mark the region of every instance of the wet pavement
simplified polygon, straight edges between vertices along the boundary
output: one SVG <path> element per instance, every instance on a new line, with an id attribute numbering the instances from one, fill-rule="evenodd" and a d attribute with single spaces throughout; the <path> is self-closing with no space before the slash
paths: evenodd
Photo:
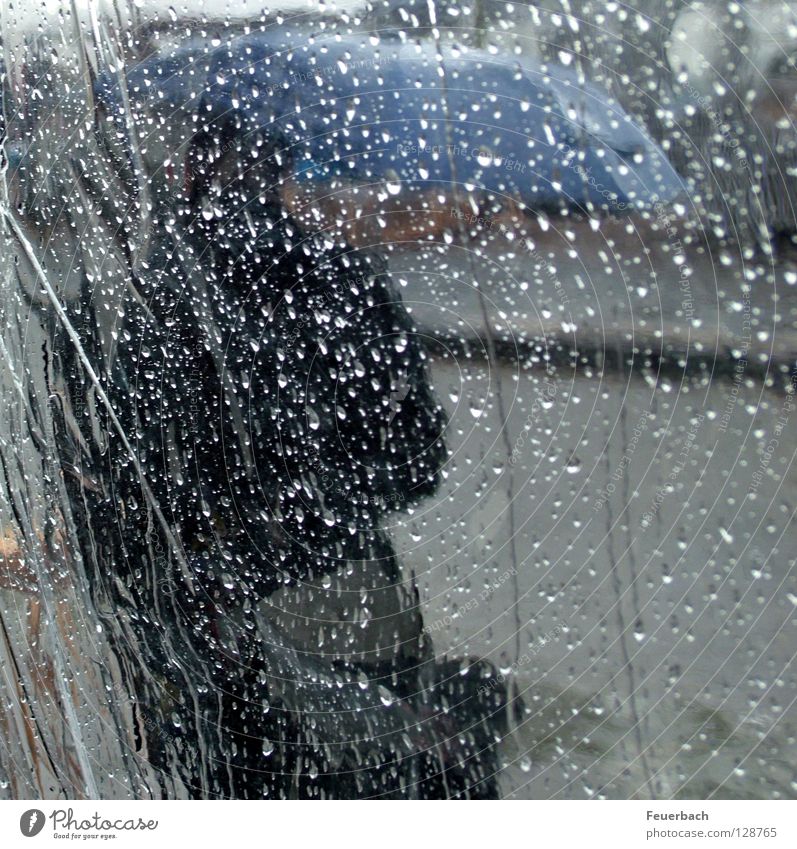
<path id="1" fill-rule="evenodd" d="M 419 580 L 425 623 L 439 655 L 489 657 L 520 696 L 504 746 L 503 789 L 508 796 L 528 798 L 647 797 L 797 797 L 795 759 L 797 680 L 793 666 L 797 619 L 793 515 L 797 500 L 794 448 L 795 404 L 784 376 L 796 352 L 794 271 L 788 263 L 758 273 L 745 291 L 745 268 L 734 263 L 709 277 L 704 269 L 689 277 L 693 324 L 685 323 L 678 276 L 659 274 L 657 286 L 638 267 L 625 275 L 597 273 L 600 258 L 580 245 L 579 255 L 534 278 L 527 263 L 452 246 L 420 264 L 416 254 L 396 254 L 390 264 L 423 331 L 434 337 L 433 382 L 450 415 L 448 441 L 452 454 L 443 491 L 393 528 L 405 565 Z M 485 314 L 496 340 L 520 340 L 517 363 L 446 348 L 439 340 L 471 337 L 471 353 L 485 341 Z M 545 364 L 545 348 L 579 346 L 585 338 L 596 353 L 622 349 L 611 368 L 594 355 L 588 364 L 553 358 Z M 666 354 L 658 363 L 639 363 L 651 347 Z M 705 364 L 692 370 L 687 363 L 694 350 Z M 579 280 L 575 263 L 594 269 Z M 569 294 L 564 310 L 558 292 L 564 286 Z"/>

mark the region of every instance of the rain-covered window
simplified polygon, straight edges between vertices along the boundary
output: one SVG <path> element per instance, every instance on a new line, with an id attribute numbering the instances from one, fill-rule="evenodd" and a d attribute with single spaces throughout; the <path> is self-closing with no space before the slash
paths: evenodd
<path id="1" fill-rule="evenodd" d="M 2 158 L 0 165 L 0 797 L 12 799 L 546 798 L 795 798 L 795 538 L 794 534 L 797 319 L 797 3 L 711 0 L 542 0 L 280 2 L 45 0 L 37 5 L 1 0 Z"/>

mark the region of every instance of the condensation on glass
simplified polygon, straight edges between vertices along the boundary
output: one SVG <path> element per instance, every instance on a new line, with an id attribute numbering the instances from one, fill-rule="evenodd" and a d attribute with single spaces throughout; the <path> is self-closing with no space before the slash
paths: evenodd
<path id="1" fill-rule="evenodd" d="M 544 798 L 795 797 L 794 538 L 794 371 L 797 317 L 794 198 L 797 7 L 776 2 L 502 3 L 283 4 L 269 11 L 217 2 L 113 4 L 48 0 L 39 10 L 2 4 L 3 119 L 0 377 L 0 795 L 10 798 Z"/>

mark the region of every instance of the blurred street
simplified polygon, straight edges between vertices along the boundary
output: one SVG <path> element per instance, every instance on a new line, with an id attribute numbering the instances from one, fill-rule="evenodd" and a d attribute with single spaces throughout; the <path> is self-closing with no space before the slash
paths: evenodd
<path id="1" fill-rule="evenodd" d="M 792 666 L 797 624 L 793 513 L 797 503 L 797 474 L 792 463 L 794 415 L 781 372 L 797 352 L 795 270 L 782 265 L 741 299 L 742 272 L 734 265 L 709 277 L 701 267 L 690 280 L 697 326 L 690 329 L 679 314 L 677 279 L 658 274 L 658 291 L 638 267 L 629 269 L 623 285 L 619 274 L 601 274 L 596 254 L 580 249 L 569 265 L 557 257 L 557 275 L 567 287 L 575 330 L 564 335 L 552 280 L 544 275 L 527 301 L 509 281 L 528 279 L 528 264 L 475 257 L 477 273 L 499 339 L 583 345 L 623 350 L 623 360 L 645 361 L 645 349 L 666 350 L 674 361 L 658 378 L 653 367 L 570 368 L 522 360 L 491 371 L 485 359 L 441 356 L 433 361 L 433 383 L 451 415 L 448 437 L 453 454 L 444 491 L 394 531 L 406 564 L 419 579 L 425 619 L 438 655 L 490 657 L 520 691 L 526 708 L 502 750 L 508 763 L 501 778 L 507 795 L 528 798 L 649 797 L 792 797 L 797 786 L 797 773 L 785 753 L 795 733 L 797 680 Z M 417 262 L 395 274 L 408 280 L 405 295 L 423 326 L 441 334 L 483 336 L 478 299 L 467 272 L 476 254 L 452 250 L 437 258 L 426 290 Z M 742 358 L 745 336 L 754 375 L 727 363 L 729 351 Z M 771 349 L 775 387 L 765 388 L 761 378 Z M 679 378 L 688 355 L 717 366 L 693 368 Z M 581 261 L 591 270 L 581 289 L 575 281 Z"/>

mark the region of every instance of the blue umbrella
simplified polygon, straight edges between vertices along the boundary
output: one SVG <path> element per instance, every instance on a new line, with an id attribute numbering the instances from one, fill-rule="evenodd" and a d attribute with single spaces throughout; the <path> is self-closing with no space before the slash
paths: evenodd
<path id="1" fill-rule="evenodd" d="M 172 56 L 150 59 L 127 73 L 130 95 L 143 106 L 148 101 L 199 116 L 199 124 L 228 122 L 242 138 L 255 133 L 277 133 L 290 154 L 297 180 L 334 186 L 341 181 L 384 182 L 392 193 L 437 190 L 449 196 L 454 185 L 513 200 L 531 209 L 574 207 L 618 213 L 649 208 L 657 201 L 668 202 L 684 192 L 683 183 L 658 146 L 604 91 L 582 80 L 569 68 L 512 61 L 474 50 L 460 56 L 448 51 L 438 60 L 434 43 L 408 44 L 396 38 L 314 36 L 281 28 L 241 37 L 213 50 L 197 44 L 177 49 Z M 98 80 L 99 96 L 119 108 L 115 76 Z"/>

